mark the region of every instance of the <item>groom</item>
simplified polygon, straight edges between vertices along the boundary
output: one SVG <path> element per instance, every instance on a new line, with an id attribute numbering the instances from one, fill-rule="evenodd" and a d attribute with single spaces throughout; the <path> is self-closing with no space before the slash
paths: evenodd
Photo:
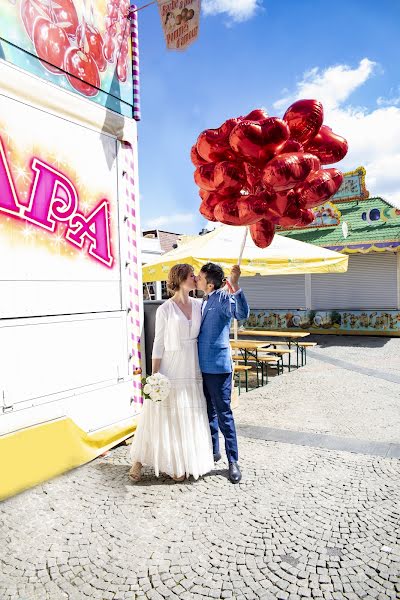
<path id="1" fill-rule="evenodd" d="M 197 288 L 204 292 L 202 307 L 202 321 L 198 339 L 199 361 L 202 373 L 204 393 L 207 401 L 207 408 L 213 446 L 214 461 L 220 460 L 218 429 L 224 434 L 226 454 L 229 464 L 229 478 L 232 483 L 238 483 L 242 477 L 238 464 L 238 449 L 235 425 L 230 405 L 231 399 L 232 375 L 232 364 L 229 337 L 231 319 L 247 319 L 249 315 L 249 307 L 243 293 L 239 287 L 240 267 L 237 265 L 232 268 L 230 282 L 234 292 L 230 294 L 221 289 L 224 283 L 224 274 L 222 269 L 219 265 L 212 263 L 207 263 L 201 269 L 197 278 Z"/>

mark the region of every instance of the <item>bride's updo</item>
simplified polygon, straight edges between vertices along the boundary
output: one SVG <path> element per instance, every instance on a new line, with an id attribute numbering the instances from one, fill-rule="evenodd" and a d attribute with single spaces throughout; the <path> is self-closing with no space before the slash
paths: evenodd
<path id="1" fill-rule="evenodd" d="M 177 264 L 172 267 L 168 274 L 167 287 L 169 294 L 172 295 L 177 291 L 178 291 L 181 285 L 188 277 L 194 270 L 192 266 L 188 264 L 182 263 L 184 264 Z"/>

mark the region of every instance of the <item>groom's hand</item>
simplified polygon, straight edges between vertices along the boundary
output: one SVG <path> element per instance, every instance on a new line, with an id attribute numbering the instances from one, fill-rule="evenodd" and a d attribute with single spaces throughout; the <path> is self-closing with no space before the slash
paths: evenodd
<path id="1" fill-rule="evenodd" d="M 230 281 L 232 287 L 234 292 L 238 290 L 239 288 L 239 284 L 238 284 L 241 272 L 240 267 L 239 265 L 234 265 L 231 270 Z"/>

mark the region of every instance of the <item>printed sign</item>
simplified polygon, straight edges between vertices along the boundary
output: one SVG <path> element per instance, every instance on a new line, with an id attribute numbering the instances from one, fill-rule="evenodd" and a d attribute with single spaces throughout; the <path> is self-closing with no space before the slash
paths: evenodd
<path id="1" fill-rule="evenodd" d="M 341 213 L 337 207 L 332 203 L 328 201 L 321 205 L 317 207 L 312 209 L 315 216 L 313 222 L 306 227 L 308 228 L 314 227 L 335 226 L 340 224 Z"/>
<path id="2" fill-rule="evenodd" d="M 360 167 L 353 171 L 344 173 L 344 177 L 343 182 L 338 191 L 331 199 L 334 203 L 341 202 L 347 202 L 351 200 L 363 200 L 369 198 L 369 193 L 365 185 L 365 179 L 366 171 L 364 167 Z"/>
<path id="3" fill-rule="evenodd" d="M 59 313 L 68 314 L 83 306 L 90 312 L 120 309 L 120 275 L 117 146 L 116 140 L 11 98 L 0 96 L 0 255 L 4 258 L 0 262 L 0 317 Z"/>
<path id="4" fill-rule="evenodd" d="M 176 0 L 164 1 L 158 0 L 160 16 L 166 42 L 168 49 L 177 50 L 184 50 L 193 42 L 197 39 L 199 30 L 199 21 L 201 0 Z"/>

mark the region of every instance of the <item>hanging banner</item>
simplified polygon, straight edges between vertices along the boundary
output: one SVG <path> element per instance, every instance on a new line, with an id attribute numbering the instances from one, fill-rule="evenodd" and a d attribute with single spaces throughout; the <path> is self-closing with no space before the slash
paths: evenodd
<path id="1" fill-rule="evenodd" d="M 158 0 L 160 16 L 166 42 L 167 48 L 173 50 L 184 50 L 193 42 L 197 39 L 199 30 L 199 21 L 201 4 L 201 0 L 176 0 L 164 1 Z"/>

